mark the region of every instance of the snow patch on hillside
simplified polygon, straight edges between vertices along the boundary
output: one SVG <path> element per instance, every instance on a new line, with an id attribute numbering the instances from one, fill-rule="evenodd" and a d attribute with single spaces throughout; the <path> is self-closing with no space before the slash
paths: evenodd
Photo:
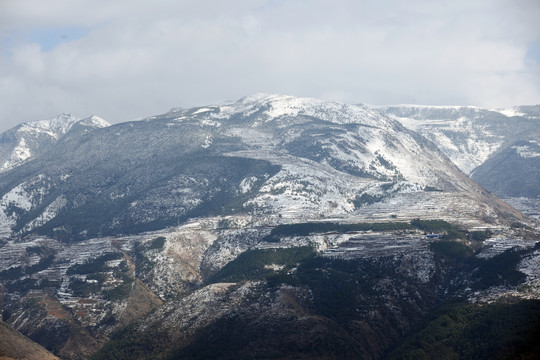
<path id="1" fill-rule="evenodd" d="M 67 200 L 63 196 L 59 196 L 48 206 L 46 208 L 40 215 L 25 226 L 24 231 L 30 231 L 39 226 L 43 225 L 54 218 L 67 203 Z"/>
<path id="2" fill-rule="evenodd" d="M 32 203 L 32 196 L 26 191 L 25 187 L 25 183 L 18 185 L 10 191 L 3 196 L 0 202 L 0 206 L 6 208 L 9 206 L 14 206 L 21 209 L 28 211 L 32 208 L 33 204 Z"/>
<path id="3" fill-rule="evenodd" d="M 97 115 L 93 115 L 90 117 L 79 121 L 79 124 L 86 126 L 88 126 L 98 128 L 104 128 L 110 126 L 110 123 L 100 117 L 96 116 Z"/>
<path id="4" fill-rule="evenodd" d="M 243 179 L 239 185 L 241 194 L 244 194 L 250 191 L 255 183 L 257 182 L 258 178 L 254 176 L 251 176 L 251 177 Z"/>
<path id="5" fill-rule="evenodd" d="M 9 236 L 18 216 L 17 212 L 22 210 L 27 212 L 35 208 L 35 206 L 41 202 L 49 189 L 46 176 L 41 174 L 16 186 L 3 195 L 0 201 L 0 238 Z"/>
<path id="6" fill-rule="evenodd" d="M 511 147 L 516 150 L 516 151 L 519 155 L 520 156 L 524 158 L 531 158 L 540 157 L 540 152 L 539 152 L 535 149 L 534 149 L 529 145 L 525 145 L 519 146 L 516 145 Z M 539 144 L 535 142 L 536 145 L 540 145 L 540 144 Z"/>
<path id="7" fill-rule="evenodd" d="M 405 106 L 373 107 L 399 122 L 409 129 L 419 133 L 431 141 L 465 173 L 469 174 L 477 167 L 487 160 L 504 142 L 504 137 L 492 132 L 484 125 L 477 123 L 477 119 L 487 110 L 474 107 L 414 106 Z"/>
<path id="8" fill-rule="evenodd" d="M 245 203 L 245 207 L 253 206 L 265 212 L 280 214 L 284 219 L 298 220 L 353 212 L 354 208 L 352 200 L 369 182 L 352 176 L 337 172 L 332 168 L 308 161 L 293 161 L 287 162 L 282 160 L 280 173 L 267 180 L 259 190 L 258 195 Z"/>
<path id="9" fill-rule="evenodd" d="M 22 137 L 12 151 L 8 159 L 4 162 L 0 168 L 0 171 L 4 171 L 8 170 L 30 158 L 32 155 L 31 150 L 28 148 L 25 137 Z"/>
<path id="10" fill-rule="evenodd" d="M 520 111 L 519 111 L 518 107 L 511 107 L 513 108 L 497 109 L 493 109 L 493 111 L 496 111 L 504 115 L 509 117 L 520 116 L 526 116 L 528 115 L 524 113 Z"/>

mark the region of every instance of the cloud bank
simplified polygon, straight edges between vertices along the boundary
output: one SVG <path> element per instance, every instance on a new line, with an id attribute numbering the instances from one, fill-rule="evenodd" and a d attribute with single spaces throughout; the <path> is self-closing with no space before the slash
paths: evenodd
<path id="1" fill-rule="evenodd" d="M 236 99 L 255 92 L 264 92 L 316 97 L 346 102 L 378 104 L 411 103 L 442 105 L 473 105 L 493 107 L 540 103 L 540 29 L 540 2 L 533 0 L 456 1 L 436 2 L 422 0 L 398 1 L 309 0 L 161 1 L 5 0 L 0 5 L 0 132 L 20 122 L 43 119 L 65 111 L 83 118 L 94 113 L 111 122 L 126 121 L 167 111 L 171 107 L 201 105 Z"/>

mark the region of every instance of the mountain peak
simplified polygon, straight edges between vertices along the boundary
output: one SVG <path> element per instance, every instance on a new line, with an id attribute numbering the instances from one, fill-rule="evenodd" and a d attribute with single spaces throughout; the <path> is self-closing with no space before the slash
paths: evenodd
<path id="1" fill-rule="evenodd" d="M 43 153 L 63 138 L 78 124 L 88 128 L 103 128 L 111 125 L 101 118 L 94 115 L 85 119 L 81 119 L 73 115 L 65 113 L 61 113 L 53 118 L 28 122 L 19 125 L 1 134 L 0 135 L 3 141 L 0 145 L 0 172 L 9 170 Z"/>
<path id="2" fill-rule="evenodd" d="M 81 120 L 81 119 L 73 115 L 65 113 L 62 113 L 52 118 L 43 120 L 33 121 L 21 124 L 19 128 L 21 130 L 46 131 L 51 133 L 60 133 L 65 134 L 71 127 L 75 123 Z"/>
<path id="3" fill-rule="evenodd" d="M 300 116 L 305 116 L 318 118 L 321 120 L 341 124 L 361 122 L 371 126 L 375 126 L 381 121 L 381 115 L 363 106 L 347 104 L 338 102 L 307 97 L 298 97 L 287 95 L 257 93 L 245 97 L 232 104 L 220 107 L 221 111 L 226 115 L 233 113 L 243 113 L 249 116 L 255 113 L 259 113 L 258 121 L 268 122 L 280 117 L 285 116 L 293 117 Z"/>
<path id="4" fill-rule="evenodd" d="M 89 117 L 81 120 L 78 122 L 82 125 L 98 128 L 102 128 L 110 126 L 111 124 L 99 116 L 93 115 Z"/>

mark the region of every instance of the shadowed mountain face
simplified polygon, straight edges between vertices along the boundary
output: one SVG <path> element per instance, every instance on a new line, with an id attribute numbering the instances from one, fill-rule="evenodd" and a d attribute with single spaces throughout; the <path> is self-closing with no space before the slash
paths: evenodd
<path id="1" fill-rule="evenodd" d="M 498 151 L 480 166 L 476 168 L 471 177 L 476 181 L 492 191 L 499 196 L 508 197 L 540 198 L 540 135 L 533 139 L 529 136 L 529 140 L 522 140 L 512 143 Z"/>
<path id="2" fill-rule="evenodd" d="M 55 356 L 37 343 L 33 342 L 5 324 L 0 321 L 0 359 L 8 360 L 15 359 L 42 360 L 58 360 L 59 358 Z"/>

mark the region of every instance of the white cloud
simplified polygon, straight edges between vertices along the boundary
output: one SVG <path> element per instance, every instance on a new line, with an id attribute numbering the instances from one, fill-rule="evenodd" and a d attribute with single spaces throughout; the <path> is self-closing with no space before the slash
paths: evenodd
<path id="1" fill-rule="evenodd" d="M 0 132 L 19 122 L 51 117 L 61 112 L 71 112 L 80 117 L 95 113 L 112 122 L 125 121 L 162 112 L 174 106 L 202 105 L 223 99 L 235 99 L 254 92 L 270 92 L 329 98 L 348 102 L 450 104 L 497 106 L 540 102 L 540 72 L 538 64 L 527 57 L 528 48 L 540 40 L 537 20 L 540 16 L 540 7 L 536 1 L 456 1 L 444 3 L 418 0 L 361 2 L 349 0 L 277 1 L 159 1 L 15 0 L 4 0 L 0 8 Z M 80 26 L 88 30 L 82 38 L 65 37 L 65 41 L 48 50 L 13 35 L 26 29 L 65 27 Z"/>

